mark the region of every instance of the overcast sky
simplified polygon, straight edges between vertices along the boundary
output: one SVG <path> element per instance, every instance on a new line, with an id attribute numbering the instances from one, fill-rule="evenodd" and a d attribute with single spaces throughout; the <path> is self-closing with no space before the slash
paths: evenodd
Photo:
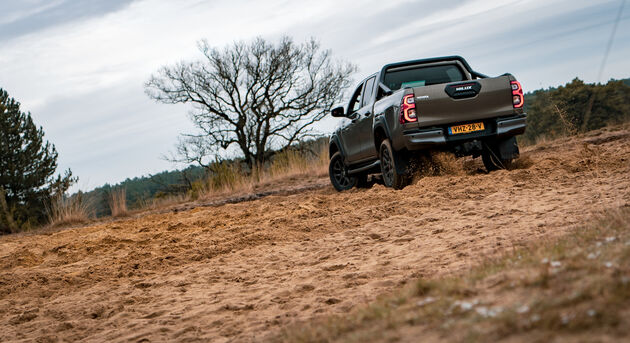
<path id="1" fill-rule="evenodd" d="M 83 190 L 177 167 L 159 158 L 172 149 L 179 133 L 192 132 L 185 105 L 157 105 L 144 94 L 143 84 L 160 66 L 200 58 L 195 42 L 205 37 L 211 45 L 222 47 L 236 40 L 248 40 L 256 36 L 274 40 L 288 34 L 299 42 L 314 36 L 337 57 L 358 64 L 357 80 L 376 71 L 384 64 L 403 60 L 456 54 L 464 56 L 477 71 L 490 75 L 512 73 L 522 82 L 526 91 L 560 85 L 576 77 L 591 82 L 595 81 L 621 1 L 551 0 L 511 1 L 467 0 L 435 1 L 382 0 L 364 1 L 327 0 L 309 1 L 270 0 L 260 1 L 228 0 L 0 0 L 0 87 L 22 103 L 22 110 L 31 112 L 37 124 L 43 126 L 47 137 L 58 149 L 61 169 L 70 168 L 80 178 L 79 187 Z M 630 77 L 630 6 L 626 4 L 601 81 Z M 331 117 L 320 125 L 321 131 L 329 131 L 335 124 Z"/>

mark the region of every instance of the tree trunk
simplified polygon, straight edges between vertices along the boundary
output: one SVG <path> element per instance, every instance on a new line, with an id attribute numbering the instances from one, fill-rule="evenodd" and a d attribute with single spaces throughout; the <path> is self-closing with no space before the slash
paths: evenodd
<path id="1" fill-rule="evenodd" d="M 6 193 L 3 187 L 0 187 L 0 233 L 8 233 L 17 232 L 18 230 L 17 226 L 14 221 L 12 212 L 9 208 L 5 197 Z"/>

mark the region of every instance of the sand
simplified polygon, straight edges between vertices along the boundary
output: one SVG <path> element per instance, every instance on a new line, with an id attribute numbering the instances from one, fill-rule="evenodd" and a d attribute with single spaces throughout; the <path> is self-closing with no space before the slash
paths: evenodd
<path id="1" fill-rule="evenodd" d="M 423 177 L 399 192 L 376 184 L 370 188 L 338 193 L 322 178 L 304 191 L 271 195 L 255 200 L 223 205 L 185 206 L 166 213 L 151 213 L 132 218 L 57 231 L 0 236 L 0 341 L 180 341 L 247 342 L 269 339 L 287 324 L 346 312 L 419 277 L 427 278 L 463 271 L 489 257 L 497 256 L 533 240 L 545 240 L 576 230 L 595 213 L 607 209 L 630 205 L 630 129 L 618 127 L 525 148 L 515 169 L 485 173 L 479 160 L 449 160 L 439 175 Z"/>

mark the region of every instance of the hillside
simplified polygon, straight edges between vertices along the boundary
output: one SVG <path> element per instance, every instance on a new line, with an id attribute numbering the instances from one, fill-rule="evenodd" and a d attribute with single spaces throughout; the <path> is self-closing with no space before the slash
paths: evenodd
<path id="1" fill-rule="evenodd" d="M 190 166 L 181 170 L 165 171 L 151 175 L 138 177 L 127 179 L 117 184 L 113 185 L 106 184 L 84 193 L 84 196 L 89 199 L 94 212 L 95 217 L 109 216 L 111 213 L 108 202 L 109 202 L 110 192 L 114 189 L 125 189 L 126 201 L 132 209 L 142 206 L 142 203 L 150 199 L 162 196 L 167 196 L 188 191 L 189 184 L 205 177 L 205 172 L 203 167 L 197 166 Z"/>
<path id="2" fill-rule="evenodd" d="M 604 126 L 628 121 L 630 110 L 630 79 L 612 80 L 603 85 L 587 84 L 577 78 L 561 86 L 535 90 L 525 94 L 525 110 L 528 115 L 528 131 L 518 139 L 523 143 L 534 143 L 539 139 L 551 139 L 573 134 L 577 132 L 598 129 Z M 84 194 L 89 201 L 95 217 L 111 216 L 109 205 L 111 190 L 126 189 L 126 202 L 132 210 L 140 210 L 157 197 L 163 199 L 171 196 L 184 195 L 190 192 L 196 182 L 208 177 L 212 172 L 195 164 L 181 170 L 165 171 L 152 175 L 137 177 L 112 185 L 106 184 Z M 320 145 L 327 144 L 327 136 L 314 140 L 307 140 L 296 144 L 293 148 L 299 151 L 314 154 L 319 150 Z M 589 117 L 588 124 L 583 123 L 590 98 L 593 97 L 593 112 Z M 229 164 L 239 164 L 241 159 L 223 161 Z M 272 163 L 276 151 L 272 151 L 269 156 Z"/>
<path id="3" fill-rule="evenodd" d="M 182 202 L 178 199 L 173 201 L 174 197 L 191 198 L 191 193 L 199 192 L 208 181 L 212 182 L 212 172 L 218 163 L 212 163 L 204 167 L 197 165 L 192 165 L 180 170 L 165 171 L 151 175 L 127 179 L 114 185 L 106 184 L 84 193 L 76 193 L 72 196 L 82 195 L 88 201 L 93 217 L 99 218 L 111 215 L 110 203 L 112 191 L 124 189 L 126 202 L 130 209 L 138 211 L 146 210 L 148 204 L 157 199 L 168 200 L 172 202 Z M 328 140 L 327 136 L 314 139 L 309 139 L 294 144 L 291 151 L 296 151 L 300 153 L 300 157 L 311 157 L 317 155 L 322 146 L 327 146 Z M 246 170 L 247 168 L 240 158 L 222 160 L 224 164 L 234 166 L 236 170 Z M 286 158 L 287 151 L 274 151 L 269 152 L 267 167 L 273 164 L 277 157 Z"/>
<path id="4" fill-rule="evenodd" d="M 422 177 L 400 192 L 375 184 L 370 188 L 338 193 L 329 186 L 291 195 L 272 195 L 257 200 L 154 214 L 54 232 L 27 233 L 0 237 L 0 341 L 28 340 L 149 341 L 209 341 L 218 342 L 276 340 L 285 328 L 334 315 L 345 316 L 419 278 L 431 280 L 460 275 L 474 267 L 522 247 L 563 237 L 580 229 L 602 211 L 630 206 L 630 129 L 627 125 L 593 131 L 583 136 L 562 139 L 526 148 L 515 168 L 486 174 L 478 160 L 453 160 L 441 155 L 438 175 Z M 437 340 L 442 333 L 438 330 L 425 333 L 428 340 Z"/>

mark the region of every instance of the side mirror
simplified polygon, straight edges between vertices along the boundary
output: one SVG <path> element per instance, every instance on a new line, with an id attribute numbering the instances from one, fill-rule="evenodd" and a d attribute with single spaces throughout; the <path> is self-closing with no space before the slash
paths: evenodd
<path id="1" fill-rule="evenodd" d="M 331 113 L 332 117 L 345 117 L 344 108 L 342 107 L 337 107 L 333 109 L 332 109 Z"/>

